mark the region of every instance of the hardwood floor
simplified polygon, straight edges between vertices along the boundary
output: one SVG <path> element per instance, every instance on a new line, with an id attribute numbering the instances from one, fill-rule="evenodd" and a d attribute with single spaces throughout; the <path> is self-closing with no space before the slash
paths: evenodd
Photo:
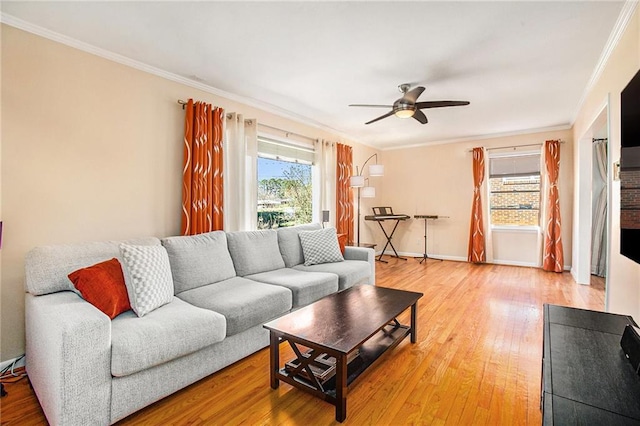
<path id="1" fill-rule="evenodd" d="M 405 261 L 390 259 L 389 264 L 377 263 L 377 285 L 422 292 L 418 310 L 418 343 L 412 344 L 407 339 L 358 380 L 349 391 L 346 425 L 396 425 L 407 424 L 489 425 L 541 424 L 540 389 L 542 332 L 542 304 L 550 303 L 599 310 L 604 308 L 604 288 L 576 285 L 569 273 L 557 274 L 529 268 L 428 260 L 426 265 L 412 259 Z M 265 349 L 146 408 L 121 421 L 120 425 L 151 424 L 155 425 L 230 424 L 258 425 L 335 424 L 334 407 L 284 383 L 275 391 L 269 387 L 269 352 Z M 1 401 L 1 425 L 38 425 L 47 423 L 26 380 L 5 386 L 10 394 Z M 282 345 L 282 360 L 291 356 Z M 399 319 L 408 323 L 408 312 Z"/>
<path id="2" fill-rule="evenodd" d="M 590 278 L 590 286 L 594 288 L 602 290 L 604 292 L 605 288 L 606 280 L 605 282 L 605 277 L 600 277 L 595 275 L 591 275 Z"/>

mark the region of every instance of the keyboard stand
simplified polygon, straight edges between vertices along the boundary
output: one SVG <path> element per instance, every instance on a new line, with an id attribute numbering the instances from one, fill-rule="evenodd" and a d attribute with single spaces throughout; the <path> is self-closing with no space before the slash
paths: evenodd
<path id="1" fill-rule="evenodd" d="M 389 256 L 404 260 L 408 259 L 400 256 L 399 256 L 391 241 L 397 227 L 401 219 L 395 219 L 396 222 L 390 234 L 388 234 L 382 224 L 382 220 L 376 220 L 383 232 L 387 240 L 387 241 L 379 256 L 376 260 L 384 263 L 388 263 L 388 261 L 382 260 L 382 258 L 388 245 L 391 247 L 395 255 L 396 256 L 388 255 Z"/>
<path id="2" fill-rule="evenodd" d="M 427 223 L 429 219 L 434 219 L 432 220 L 438 219 L 438 215 L 414 215 L 414 218 L 419 219 L 424 219 L 424 251 L 423 256 L 413 257 L 416 259 L 421 259 L 419 263 L 421 264 L 429 259 L 443 261 L 443 259 L 437 259 L 427 256 Z"/>

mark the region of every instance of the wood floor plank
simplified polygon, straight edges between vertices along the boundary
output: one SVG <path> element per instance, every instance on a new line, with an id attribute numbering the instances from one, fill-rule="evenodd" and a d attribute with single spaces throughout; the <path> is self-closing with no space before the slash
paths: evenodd
<path id="1" fill-rule="evenodd" d="M 413 345 L 405 340 L 355 383 L 348 393 L 347 418 L 344 424 L 363 425 L 431 424 L 454 425 L 508 424 L 513 425 L 541 424 L 540 389 L 542 342 L 542 304 L 549 303 L 599 310 L 604 309 L 604 280 L 593 279 L 593 286 L 577 285 L 568 273 L 551 273 L 532 268 L 428 260 L 425 265 L 413 259 L 403 261 L 390 258 L 388 264 L 376 263 L 377 285 L 425 293 L 418 307 L 418 342 Z M 256 425 L 335 424 L 334 407 L 284 383 L 276 391 L 269 388 L 268 347 L 122 420 L 119 425 L 156 424 L 187 425 Z M 6 386 L 9 395 L 0 400 L 1 425 L 41 425 L 47 422 L 26 379 Z M 282 359 L 290 359 L 292 351 L 282 346 Z M 408 323 L 409 315 L 405 312 L 400 319 Z"/>

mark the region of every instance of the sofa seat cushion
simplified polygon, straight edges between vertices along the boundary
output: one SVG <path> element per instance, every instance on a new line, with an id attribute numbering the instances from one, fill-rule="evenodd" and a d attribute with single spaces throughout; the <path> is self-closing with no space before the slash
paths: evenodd
<path id="1" fill-rule="evenodd" d="M 112 332 L 111 341 L 112 345 L 111 366 L 111 372 L 113 376 L 120 377 L 132 374 L 194 352 L 205 347 L 223 340 L 226 334 L 226 322 L 224 316 L 216 312 L 196 307 L 174 297 L 171 302 L 160 307 L 140 318 L 132 311 L 128 311 L 113 319 L 111 328 Z"/>
<path id="2" fill-rule="evenodd" d="M 246 278 L 265 283 L 285 287 L 291 290 L 293 298 L 293 308 L 302 307 L 318 300 L 330 294 L 335 293 L 338 289 L 338 276 L 332 273 L 316 272 L 305 272 L 288 268 L 284 268 L 276 270 L 247 276 Z"/>
<path id="3" fill-rule="evenodd" d="M 323 272 L 338 274 L 338 280 L 339 290 L 343 290 L 351 287 L 354 285 L 368 282 L 369 277 L 371 273 L 371 267 L 368 262 L 355 260 L 347 260 L 340 262 L 328 263 L 306 266 L 303 264 L 292 267 L 294 269 L 307 272 Z"/>
<path id="4" fill-rule="evenodd" d="M 233 335 L 270 320 L 289 311 L 292 307 L 292 294 L 290 290 L 284 287 L 261 283 L 240 277 L 235 277 L 230 279 L 183 292 L 177 295 L 181 299 L 196 306 L 214 311 L 225 316 L 227 323 L 227 336 Z"/>

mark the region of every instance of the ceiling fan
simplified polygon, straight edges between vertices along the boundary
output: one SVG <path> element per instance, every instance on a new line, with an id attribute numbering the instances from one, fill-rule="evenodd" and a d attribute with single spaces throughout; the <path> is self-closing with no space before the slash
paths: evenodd
<path id="1" fill-rule="evenodd" d="M 424 125 L 429 121 L 421 109 L 470 105 L 469 101 L 436 101 L 416 102 L 418 98 L 426 88 L 419 86 L 410 90 L 410 84 L 402 84 L 397 87 L 404 94 L 391 105 L 350 104 L 349 107 L 364 107 L 387 108 L 391 108 L 391 111 L 364 124 L 370 124 L 377 121 L 392 115 L 402 118 L 407 118 L 412 117 Z"/>

